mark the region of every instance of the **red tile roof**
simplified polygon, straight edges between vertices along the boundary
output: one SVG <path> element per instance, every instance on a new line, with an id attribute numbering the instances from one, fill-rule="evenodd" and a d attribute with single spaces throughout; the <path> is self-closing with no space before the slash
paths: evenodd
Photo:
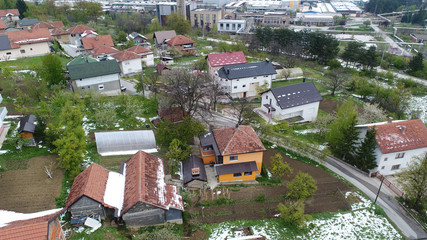
<path id="1" fill-rule="evenodd" d="M 171 69 L 167 66 L 163 64 L 160 63 L 155 66 L 157 67 L 155 67 L 158 72 L 160 72 L 165 69 L 169 69 L 169 70 Z"/>
<path id="2" fill-rule="evenodd" d="M 0 12 L 0 17 L 4 17 L 8 15 L 8 14 L 12 14 L 13 15 L 18 16 L 20 15 L 18 9 L 1 9 Z"/>
<path id="3" fill-rule="evenodd" d="M 183 35 L 178 35 L 165 42 L 168 44 L 174 46 L 182 45 L 187 44 L 191 44 L 196 42 L 188 38 Z"/>
<path id="4" fill-rule="evenodd" d="M 7 32 L 7 35 L 10 41 L 12 48 L 19 48 L 20 45 L 36 43 L 53 41 L 52 40 L 52 38 L 48 29 L 44 28 L 39 29 L 27 30 L 26 30 Z"/>
<path id="5" fill-rule="evenodd" d="M 94 37 L 82 38 L 82 42 L 84 47 L 86 50 L 90 50 L 101 46 L 108 46 L 113 47 L 114 45 L 114 44 L 110 35 L 106 35 L 102 36 L 98 36 Z"/>
<path id="6" fill-rule="evenodd" d="M 138 45 L 132 47 L 126 50 L 129 51 L 133 52 L 137 54 L 148 53 L 152 53 L 152 51 L 143 47 L 142 47 Z"/>
<path id="7" fill-rule="evenodd" d="M 0 29 L 6 29 L 8 27 L 1 18 L 0 20 Z"/>
<path id="8" fill-rule="evenodd" d="M 120 61 L 125 61 L 133 59 L 140 59 L 141 57 L 141 56 L 133 52 L 125 50 L 126 51 L 121 51 L 112 55 L 111 56 L 116 59 Z"/>
<path id="9" fill-rule="evenodd" d="M 65 207 L 66 208 L 70 207 L 73 204 L 81 197 L 84 195 L 108 207 L 115 208 L 104 204 L 104 197 L 109 171 L 97 164 L 93 163 L 86 169 L 75 178 L 71 189 L 66 202 Z"/>
<path id="10" fill-rule="evenodd" d="M 95 56 L 96 56 L 103 54 L 107 54 L 116 53 L 120 51 L 116 49 L 117 48 L 106 46 L 101 46 L 96 48 L 92 50 L 91 49 L 91 54 Z"/>
<path id="11" fill-rule="evenodd" d="M 78 34 L 82 33 L 86 30 L 90 30 L 95 31 L 95 30 L 91 28 L 84 25 L 77 25 L 73 27 L 72 27 L 66 30 L 71 34 Z"/>
<path id="12" fill-rule="evenodd" d="M 51 23 L 45 22 L 40 22 L 32 26 L 33 29 L 42 28 L 54 29 L 57 28 L 62 28 L 64 27 L 64 23 L 63 25 L 62 21 L 58 21 L 56 22 L 49 22 Z"/>
<path id="13" fill-rule="evenodd" d="M 67 31 L 60 28 L 54 28 L 51 33 L 52 36 L 63 35 L 68 35 L 69 33 Z"/>
<path id="14" fill-rule="evenodd" d="M 376 140 L 379 147 L 382 153 L 387 153 L 405 151 L 413 149 L 426 148 L 427 146 L 427 129 L 420 119 L 411 120 L 388 123 L 380 125 L 375 126 L 377 130 L 376 136 Z"/>
<path id="15" fill-rule="evenodd" d="M 139 202 L 142 202 L 166 210 L 173 208 L 181 210 L 184 210 L 182 198 L 178 193 L 176 187 L 165 183 L 163 161 L 159 158 L 153 155 L 140 151 L 135 154 L 135 155 L 125 162 L 125 186 L 123 206 L 122 211 L 122 215 Z"/>
<path id="16" fill-rule="evenodd" d="M 213 133 L 220 152 L 223 156 L 227 155 L 248 153 L 255 152 L 264 151 L 266 150 L 261 141 L 251 126 L 244 125 L 240 125 L 237 127 L 230 127 L 212 130 Z"/>
<path id="17" fill-rule="evenodd" d="M 243 52 L 239 51 L 240 52 L 228 52 L 224 53 L 208 54 L 208 62 L 209 60 L 211 66 L 213 67 L 230 65 L 247 63 L 247 61 Z"/>
<path id="18" fill-rule="evenodd" d="M 183 111 L 182 113 L 181 108 L 177 107 L 170 107 L 172 108 L 168 108 L 158 109 L 158 116 L 163 119 L 166 120 L 173 122 L 178 122 L 183 120 L 184 116 Z"/>

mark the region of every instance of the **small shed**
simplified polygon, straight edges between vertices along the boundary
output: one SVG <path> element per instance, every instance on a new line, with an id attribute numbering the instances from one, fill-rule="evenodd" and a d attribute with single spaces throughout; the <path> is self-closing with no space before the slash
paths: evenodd
<path id="1" fill-rule="evenodd" d="M 165 65 L 169 65 L 174 64 L 174 60 L 173 57 L 164 56 L 166 57 L 161 57 L 161 64 Z"/>
<path id="2" fill-rule="evenodd" d="M 20 124 L 18 129 L 18 133 L 19 133 L 22 139 L 26 141 L 25 145 L 28 146 L 35 146 L 34 133 L 35 133 L 36 123 L 36 116 L 31 114 L 26 116 L 20 120 Z"/>
<path id="3" fill-rule="evenodd" d="M 165 74 L 169 73 L 171 70 L 171 68 L 163 64 L 159 63 L 160 64 L 157 64 L 155 68 L 156 68 L 158 74 L 162 75 Z"/>
<path id="4" fill-rule="evenodd" d="M 98 152 L 101 156 L 122 155 L 131 155 L 141 150 L 142 151 L 149 153 L 157 152 L 157 148 L 154 133 L 152 130 L 136 130 L 134 131 L 117 131 L 99 132 L 95 132 L 95 136 L 97 147 Z"/>
<path id="5" fill-rule="evenodd" d="M 207 181 L 207 177 L 203 161 L 200 157 L 192 156 L 191 156 L 185 161 L 184 161 L 182 166 L 183 170 L 184 185 L 188 188 L 191 189 L 199 189 L 203 188 L 204 183 Z"/>

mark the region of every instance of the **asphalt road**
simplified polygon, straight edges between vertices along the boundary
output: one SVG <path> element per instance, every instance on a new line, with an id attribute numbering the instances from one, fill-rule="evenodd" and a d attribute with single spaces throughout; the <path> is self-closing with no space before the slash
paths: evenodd
<path id="1" fill-rule="evenodd" d="M 385 33 L 376 25 L 371 25 L 371 26 L 375 31 L 375 33 L 377 33 L 388 43 L 393 47 L 395 47 L 399 49 L 399 51 L 401 51 L 404 56 L 408 56 L 410 57 L 413 55 L 407 51 L 403 48 L 397 45 L 397 42 L 396 42 Z"/>

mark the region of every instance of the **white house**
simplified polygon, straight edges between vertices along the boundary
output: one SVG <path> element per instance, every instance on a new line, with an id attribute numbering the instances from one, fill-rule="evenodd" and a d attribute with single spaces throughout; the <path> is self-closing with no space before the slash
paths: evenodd
<path id="1" fill-rule="evenodd" d="M 218 20 L 217 27 L 218 32 L 236 33 L 239 31 L 244 31 L 246 27 L 246 20 L 225 19 L 224 19 L 220 19 L 222 20 Z"/>
<path id="2" fill-rule="evenodd" d="M 148 49 L 138 45 L 136 45 L 126 50 L 133 52 L 137 54 L 141 57 L 142 62 L 144 62 L 145 66 L 153 66 L 155 65 L 154 60 L 154 55 L 152 51 Z"/>
<path id="3" fill-rule="evenodd" d="M 148 40 L 145 36 L 136 32 L 132 32 L 132 33 L 128 35 L 126 39 L 129 41 L 130 40 L 131 40 L 136 44 L 134 45 L 140 46 L 147 47 L 145 48 L 151 49 L 151 45 Z"/>
<path id="4" fill-rule="evenodd" d="M 215 74 L 215 72 L 224 66 L 231 65 L 247 63 L 247 61 L 243 52 L 239 51 L 240 52 L 234 52 L 216 53 L 208 54 L 206 58 L 207 60 L 207 66 L 208 70 L 207 71 L 210 77 L 214 78 Z"/>
<path id="5" fill-rule="evenodd" d="M 42 28 L 40 29 L 26 30 L 7 32 L 7 35 L 0 36 L 0 60 L 13 60 L 26 57 L 41 56 L 50 53 L 49 43 L 53 40 L 48 29 L 46 28 Z"/>
<path id="6" fill-rule="evenodd" d="M 427 128 L 420 119 L 413 120 L 393 121 L 390 120 L 386 122 L 358 125 L 356 127 L 360 132 L 359 137 L 361 140 L 365 137 L 367 130 L 373 128 L 375 125 L 376 131 L 376 139 L 377 145 L 375 152 L 377 164 L 377 168 L 371 170 L 370 173 L 378 172 L 384 175 L 392 175 L 397 173 L 404 169 L 413 158 L 413 157 L 420 156 L 426 152 L 427 152 Z"/>
<path id="7" fill-rule="evenodd" d="M 89 27 L 82 25 L 77 25 L 66 30 L 69 32 L 70 36 L 69 35 L 70 43 L 70 44 L 78 46 L 82 46 L 82 40 L 81 42 L 82 36 L 82 34 L 87 30 L 93 31 L 94 32 L 95 30 Z"/>
<path id="8" fill-rule="evenodd" d="M 223 90 L 227 92 L 234 98 L 238 98 L 255 97 L 256 93 L 257 86 L 266 85 L 269 89 L 276 73 L 276 72 L 271 63 L 267 59 L 266 61 L 260 62 L 240 64 L 225 66 L 219 69 L 215 77 L 216 81 L 221 85 Z"/>
<path id="9" fill-rule="evenodd" d="M 121 74 L 124 75 L 128 75 L 142 72 L 142 66 L 141 59 L 139 55 L 133 52 L 125 50 L 112 55 L 113 59 L 114 57 L 118 62 L 121 70 Z"/>
<path id="10" fill-rule="evenodd" d="M 262 94 L 261 109 L 272 119 L 265 119 L 269 120 L 273 119 L 275 120 L 302 121 L 300 122 L 313 121 L 316 119 L 319 107 L 319 104 L 322 98 L 318 91 L 312 82 L 304 82 L 298 84 L 280 87 L 268 90 Z"/>

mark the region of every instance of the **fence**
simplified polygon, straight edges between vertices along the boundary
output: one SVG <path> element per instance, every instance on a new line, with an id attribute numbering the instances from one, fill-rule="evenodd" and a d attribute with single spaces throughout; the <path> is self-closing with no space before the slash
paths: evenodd
<path id="1" fill-rule="evenodd" d="M 378 172 L 376 172 L 371 175 L 375 177 L 376 177 L 381 180 L 383 180 L 383 184 L 385 185 L 391 190 L 399 197 L 403 197 L 404 193 L 393 184 L 384 176 Z"/>

